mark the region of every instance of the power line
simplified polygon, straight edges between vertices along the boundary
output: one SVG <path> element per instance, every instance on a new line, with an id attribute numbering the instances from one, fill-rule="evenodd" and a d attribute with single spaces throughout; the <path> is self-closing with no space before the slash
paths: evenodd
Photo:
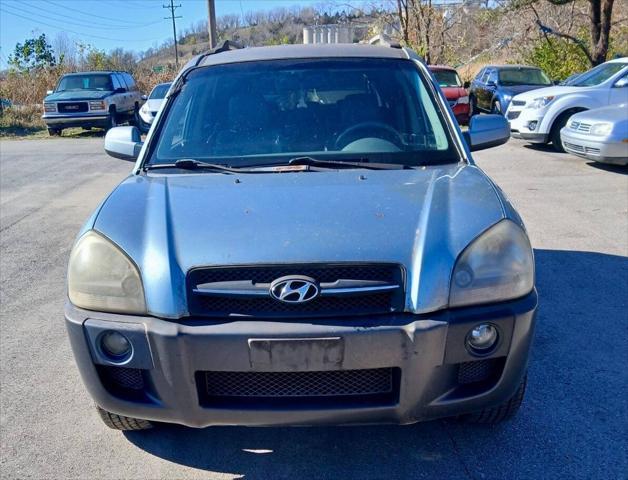
<path id="1" fill-rule="evenodd" d="M 108 30 L 129 29 L 137 29 L 155 24 L 160 22 L 163 20 L 159 20 L 145 24 L 141 26 L 121 26 L 117 27 L 104 25 L 95 24 L 90 21 L 89 25 L 79 21 L 69 20 L 65 15 L 39 8 L 40 11 L 24 10 L 25 5 L 23 4 L 20 10 L 11 4 L 10 8 L 20 13 L 31 15 L 51 21 L 71 24 L 90 29 Z M 48 15 L 52 15 L 60 18 L 49 17 Z M 43 11 L 46 15 L 43 15 Z"/>
<path id="2" fill-rule="evenodd" d="M 172 0 L 170 0 L 170 5 L 162 5 L 162 7 L 166 9 L 170 9 L 171 13 L 170 17 L 164 17 L 164 19 L 171 19 L 172 21 L 174 42 L 175 54 L 175 63 L 177 70 L 179 66 L 178 53 L 178 44 L 176 32 L 176 24 L 175 19 L 183 17 L 181 16 L 175 16 L 175 9 L 181 7 L 181 4 L 175 6 Z"/>
<path id="3" fill-rule="evenodd" d="M 0 6 L 0 11 L 29 21 L 38 24 L 50 27 L 55 29 L 60 30 L 77 35 L 98 39 L 112 41 L 121 41 L 120 38 L 113 38 L 94 35 L 80 32 L 68 29 L 64 26 L 55 25 L 38 20 L 7 10 L 6 9 L 7 5 L 3 2 Z M 133 42 L 135 43 L 151 41 L 157 41 L 160 39 L 156 39 L 152 39 L 132 40 L 124 40 L 124 42 Z"/>
<path id="4" fill-rule="evenodd" d="M 120 23 L 127 24 L 131 27 L 135 25 L 139 25 L 139 22 L 130 21 L 122 19 L 109 17 L 98 15 L 81 10 L 73 7 L 69 7 L 64 5 L 58 4 L 50 0 L 42 0 L 45 2 L 59 8 L 67 10 L 86 16 L 100 19 L 105 20 L 112 21 Z"/>

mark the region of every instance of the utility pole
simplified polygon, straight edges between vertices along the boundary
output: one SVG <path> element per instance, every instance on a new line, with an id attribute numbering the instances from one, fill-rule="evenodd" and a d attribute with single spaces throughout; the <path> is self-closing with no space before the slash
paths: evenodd
<path id="1" fill-rule="evenodd" d="M 209 48 L 212 49 L 216 46 L 217 42 L 216 22 L 215 7 L 215 0 L 207 0 L 208 16 L 208 24 L 209 44 Z"/>
<path id="2" fill-rule="evenodd" d="M 170 5 L 162 5 L 162 7 L 166 9 L 170 9 L 171 13 L 170 17 L 164 17 L 164 19 L 171 19 L 172 21 L 173 32 L 175 52 L 175 60 L 177 71 L 179 67 L 178 46 L 176 30 L 176 26 L 175 19 L 183 17 L 179 16 L 175 16 L 175 9 L 181 7 L 181 5 L 174 5 L 173 0 L 170 0 Z"/>

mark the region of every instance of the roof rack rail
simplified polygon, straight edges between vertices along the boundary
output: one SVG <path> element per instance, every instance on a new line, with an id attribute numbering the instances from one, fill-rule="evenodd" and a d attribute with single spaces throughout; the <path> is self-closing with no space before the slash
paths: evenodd
<path id="1" fill-rule="evenodd" d="M 231 40 L 225 40 L 215 47 L 199 55 L 196 64 L 197 67 L 202 60 L 208 56 L 232 50 L 236 50 L 244 48 L 243 46 L 238 43 Z"/>
<path id="2" fill-rule="evenodd" d="M 394 40 L 388 35 L 384 33 L 381 33 L 368 40 L 369 45 L 375 45 L 388 47 L 392 48 L 401 49 L 402 47 L 398 41 Z"/>

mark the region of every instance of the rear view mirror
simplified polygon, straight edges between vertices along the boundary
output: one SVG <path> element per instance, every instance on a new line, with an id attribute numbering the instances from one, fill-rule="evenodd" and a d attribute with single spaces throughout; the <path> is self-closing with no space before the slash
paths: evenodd
<path id="1" fill-rule="evenodd" d="M 497 85 L 495 81 L 489 80 L 486 85 L 489 87 L 496 87 Z"/>
<path id="2" fill-rule="evenodd" d="M 114 90 L 114 93 L 124 93 L 128 90 L 127 89 L 123 87 L 119 87 Z"/>
<path id="3" fill-rule="evenodd" d="M 145 95 L 141 95 L 141 99 L 145 101 L 148 100 L 148 96 L 144 94 Z"/>
<path id="4" fill-rule="evenodd" d="M 490 114 L 488 115 L 476 115 L 471 118 L 468 131 L 464 132 L 463 134 L 471 151 L 476 151 L 501 145 L 507 142 L 510 137 L 510 127 L 509 123 L 504 116 L 496 114 Z"/>
<path id="5" fill-rule="evenodd" d="M 134 126 L 123 126 L 113 128 L 108 131 L 105 137 L 105 149 L 106 153 L 113 157 L 125 160 L 133 161 L 137 159 L 142 146 L 141 135 L 139 129 Z"/>
<path id="6" fill-rule="evenodd" d="M 50 95 L 54 93 L 53 90 L 47 90 L 46 93 L 46 95 Z"/>

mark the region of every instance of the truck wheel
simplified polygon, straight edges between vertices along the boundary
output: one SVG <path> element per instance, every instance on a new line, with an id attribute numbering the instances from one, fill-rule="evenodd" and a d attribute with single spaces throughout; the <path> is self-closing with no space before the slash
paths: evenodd
<path id="1" fill-rule="evenodd" d="M 112 107 L 109 111 L 109 114 L 107 118 L 107 125 L 105 129 L 107 131 L 111 129 L 116 127 L 118 123 L 117 122 L 116 110 Z"/>
<path id="2" fill-rule="evenodd" d="M 98 406 L 96 406 L 99 415 L 104 423 L 111 429 L 127 431 L 130 430 L 144 430 L 153 428 L 153 424 L 147 420 L 140 419 L 114 414 L 105 410 Z"/>
<path id="3" fill-rule="evenodd" d="M 49 135 L 52 136 L 61 136 L 62 130 L 63 129 L 49 128 L 47 130 Z"/>
<path id="4" fill-rule="evenodd" d="M 518 411 L 522 403 L 525 393 L 527 382 L 527 372 L 517 390 L 512 397 L 500 405 L 496 407 L 485 409 L 479 412 L 464 416 L 462 420 L 470 423 L 487 424 L 496 424 L 514 417 Z"/>

